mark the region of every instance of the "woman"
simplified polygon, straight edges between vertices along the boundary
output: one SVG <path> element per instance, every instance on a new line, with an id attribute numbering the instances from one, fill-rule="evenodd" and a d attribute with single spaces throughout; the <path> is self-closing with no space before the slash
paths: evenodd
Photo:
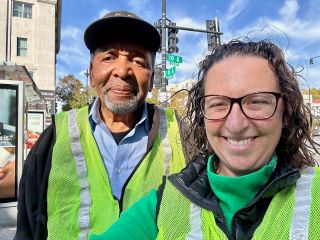
<path id="1" fill-rule="evenodd" d="M 199 82 L 190 90 L 187 117 L 191 127 L 187 139 L 191 140 L 198 150 L 197 156 L 184 170 L 167 178 L 157 192 L 153 191 L 121 216 L 120 220 L 104 233 L 91 239 L 320 239 L 320 171 L 312 155 L 312 148 L 316 151 L 317 144 L 310 138 L 310 123 L 308 119 L 310 112 L 304 105 L 295 73 L 286 63 L 282 52 L 277 46 L 267 41 L 251 42 L 232 41 L 215 48 L 212 54 L 206 57 L 200 65 Z"/>

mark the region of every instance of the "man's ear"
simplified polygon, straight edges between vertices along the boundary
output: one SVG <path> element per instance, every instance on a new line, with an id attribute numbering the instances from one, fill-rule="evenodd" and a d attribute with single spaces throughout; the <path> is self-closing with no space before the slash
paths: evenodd
<path id="1" fill-rule="evenodd" d="M 89 72 L 90 80 L 90 87 L 92 88 L 96 87 L 95 86 L 93 79 L 93 75 L 92 71 L 93 65 L 92 67 L 92 62 L 90 62 Z"/>
<path id="2" fill-rule="evenodd" d="M 154 82 L 155 72 L 153 69 L 152 73 L 149 85 L 149 92 L 152 92 Z"/>

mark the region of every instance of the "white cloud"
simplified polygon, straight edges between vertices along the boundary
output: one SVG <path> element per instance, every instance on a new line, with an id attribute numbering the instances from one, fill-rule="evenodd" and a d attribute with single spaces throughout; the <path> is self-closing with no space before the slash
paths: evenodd
<path id="1" fill-rule="evenodd" d="M 286 59 L 295 69 L 305 69 L 300 73 L 308 82 L 311 87 L 320 87 L 320 69 L 315 67 L 312 68 L 308 66 L 310 57 L 317 55 L 320 55 L 319 45 L 320 37 L 320 20 L 318 16 L 313 15 L 312 19 L 309 14 L 305 14 L 306 18 L 298 17 L 297 13 L 299 6 L 295 5 L 295 1 L 288 1 L 283 5 L 288 7 L 286 15 L 285 10 L 280 10 L 279 18 L 268 18 L 264 16 L 254 21 L 254 24 L 247 26 L 234 32 L 226 31 L 223 36 L 224 42 L 235 37 L 244 36 L 251 38 L 249 39 L 260 40 L 255 37 L 262 39 L 270 39 L 284 51 Z"/>
<path id="2" fill-rule="evenodd" d="M 193 42 L 192 46 L 193 47 L 188 49 L 188 51 L 184 51 L 183 59 L 183 63 L 179 66 L 178 65 L 176 75 L 172 80 L 172 82 L 179 82 L 188 79 L 195 79 L 197 78 L 198 70 L 198 65 L 200 61 L 204 58 L 207 53 L 207 43 L 206 38 L 202 37 L 203 38 L 199 38 L 197 42 Z M 167 66 L 170 67 L 170 65 Z"/>
<path id="3" fill-rule="evenodd" d="M 305 88 L 320 88 L 320 60 L 318 64 L 316 63 L 312 65 L 307 65 L 307 66 L 301 75 L 306 79 L 302 81 L 301 84 Z M 304 82 L 307 81 L 308 83 Z"/>
<path id="4" fill-rule="evenodd" d="M 100 19 L 101 18 L 108 13 L 112 11 L 108 9 L 102 9 L 98 14 L 98 18 L 96 19 Z"/>
<path id="5" fill-rule="evenodd" d="M 63 28 L 62 28 L 61 32 L 61 36 L 62 40 L 66 38 L 69 38 L 76 39 L 82 34 L 82 30 L 76 27 L 68 26 Z"/>
<path id="6" fill-rule="evenodd" d="M 297 1 L 295 0 L 286 0 L 282 7 L 280 8 L 278 12 L 282 17 L 282 19 L 284 19 L 288 21 L 295 19 L 296 16 L 299 9 L 299 6 Z"/>
<path id="7" fill-rule="evenodd" d="M 127 3 L 130 9 L 132 9 L 129 11 L 135 12 L 133 13 L 140 14 L 144 9 L 145 11 L 145 6 L 148 4 L 149 0 L 138 0 L 140 1 L 134 0 L 128 0 Z"/>
<path id="8" fill-rule="evenodd" d="M 269 8 L 267 12 L 259 18 L 251 19 L 248 24 L 241 24 L 243 18 L 246 20 L 251 17 L 243 13 L 250 11 L 254 11 L 254 4 L 248 0 L 232 0 L 225 12 L 221 16 L 220 22 L 223 33 L 222 38 L 222 42 L 226 42 L 236 37 L 243 36 L 247 36 L 256 40 L 266 38 L 271 39 L 284 50 L 287 60 L 295 66 L 301 65 L 305 67 L 303 73 L 306 79 L 310 80 L 310 85 L 320 86 L 320 59 L 312 66 L 306 66 L 309 58 L 320 54 L 319 46 L 320 38 L 320 8 L 318 8 L 318 0 L 305 1 L 289 0 L 282 1 L 282 6 L 277 11 L 276 7 L 272 15 Z M 178 82 L 186 79 L 199 71 L 197 65 L 207 51 L 207 41 L 205 33 L 201 33 L 181 30 L 178 34 L 180 52 L 176 54 L 183 57 L 184 62 L 178 67 L 176 75 L 171 81 Z M 65 66 L 59 70 L 64 74 L 64 69 L 71 71 L 77 69 L 75 73 L 82 77 L 84 82 L 85 76 L 83 72 L 89 64 L 89 55 L 87 50 L 83 44 L 83 32 L 80 28 L 68 27 L 62 29 L 62 37 L 61 50 L 58 56 L 59 60 Z M 153 6 L 153 2 L 149 0 L 124 0 L 119 6 L 119 10 L 123 9 L 133 12 L 138 15 L 151 22 L 156 20 L 155 13 L 150 6 Z M 185 7 L 182 6 L 176 9 L 171 9 L 167 8 L 167 16 L 177 16 L 172 21 L 176 22 L 178 26 L 183 26 L 198 29 L 206 29 L 205 22 L 199 15 L 194 18 L 184 14 Z M 95 17 L 96 20 L 111 11 L 110 9 L 102 9 Z M 157 63 L 161 62 L 161 57 L 158 53 Z M 205 1 L 211 8 L 215 5 Z M 72 65 L 77 65 L 77 68 L 72 68 Z M 160 18 L 160 10 L 157 14 Z M 217 12 L 222 12 L 218 8 Z M 211 16 L 214 11 L 212 9 Z M 171 67 L 168 63 L 167 67 Z"/>
<path id="9" fill-rule="evenodd" d="M 83 40 L 83 31 L 79 28 L 72 26 L 67 26 L 62 29 L 61 36 L 61 40 L 60 51 L 57 57 L 58 58 L 57 71 L 57 80 L 69 74 L 75 74 L 76 69 L 85 69 L 88 67 L 90 58 L 89 52 L 84 45 Z M 74 76 L 83 81 L 84 83 L 85 77 L 78 74 Z"/>
<path id="10" fill-rule="evenodd" d="M 227 21 L 231 21 L 236 17 L 244 10 L 246 9 L 248 4 L 250 4 L 250 1 L 248 0 L 234 0 L 229 7 L 226 15 L 226 19 Z"/>
<path id="11" fill-rule="evenodd" d="M 201 29 L 205 29 L 205 27 L 206 27 L 204 22 L 200 22 L 196 19 L 193 19 L 189 17 L 182 17 L 184 18 L 175 19 L 175 23 L 176 22 L 178 26 L 189 27 L 187 28 Z M 189 31 L 181 31 L 181 33 L 186 33 Z M 194 33 L 198 33 L 196 32 L 191 32 Z"/>

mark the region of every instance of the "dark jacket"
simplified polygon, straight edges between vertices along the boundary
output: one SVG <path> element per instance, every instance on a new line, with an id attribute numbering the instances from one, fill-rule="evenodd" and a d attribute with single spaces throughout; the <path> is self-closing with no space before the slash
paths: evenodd
<path id="1" fill-rule="evenodd" d="M 207 157 L 202 156 L 198 156 L 183 170 L 180 173 L 174 174 L 168 177 L 169 181 L 184 195 L 194 203 L 203 208 L 212 211 L 214 214 L 217 225 L 219 226 L 228 237 L 228 239 L 246 240 L 252 238 L 254 232 L 260 224 L 273 196 L 284 188 L 291 185 L 295 184 L 297 180 L 301 175 L 299 170 L 297 168 L 291 167 L 282 161 L 279 161 L 267 184 L 261 187 L 254 199 L 243 208 L 236 212 L 232 220 L 232 234 L 228 231 L 224 215 L 219 205 L 217 197 L 214 194 L 210 186 L 207 171 Z M 158 199 L 161 199 L 164 184 L 158 189 Z M 157 211 L 158 213 L 161 201 L 158 201 Z"/>
<path id="2" fill-rule="evenodd" d="M 14 239 L 16 240 L 47 239 L 47 199 L 48 179 L 51 168 L 52 154 L 53 149 L 56 139 L 56 134 L 54 121 L 53 117 L 53 123 L 43 132 L 38 140 L 31 150 L 26 160 L 19 186 L 18 208 L 17 227 L 17 231 Z M 158 109 L 153 106 L 155 105 L 148 104 L 147 107 L 150 126 L 148 137 L 147 154 L 151 149 L 159 127 L 159 118 Z"/>

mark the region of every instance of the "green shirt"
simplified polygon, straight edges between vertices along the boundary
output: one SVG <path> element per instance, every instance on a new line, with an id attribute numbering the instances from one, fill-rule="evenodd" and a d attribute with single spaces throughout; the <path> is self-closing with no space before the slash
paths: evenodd
<path id="1" fill-rule="evenodd" d="M 213 170 L 212 166 L 212 161 L 216 161 L 213 156 L 209 156 L 207 168 L 209 181 L 211 187 L 214 193 L 219 200 L 219 205 L 223 212 L 227 222 L 227 227 L 231 233 L 231 229 L 232 218 L 237 211 L 242 208 L 254 198 L 258 192 L 261 187 L 267 183 L 270 176 L 276 166 L 277 158 L 275 154 L 269 163 L 261 168 L 259 170 L 246 175 L 236 177 L 232 176 L 223 176 L 216 174 Z"/>
<path id="2" fill-rule="evenodd" d="M 253 199 L 262 185 L 266 184 L 270 176 L 276 165 L 277 160 L 277 156 L 274 155 L 269 163 L 257 171 L 240 177 L 233 177 L 221 176 L 214 173 L 212 165 L 213 156 L 209 157 L 207 170 L 210 185 L 219 200 L 219 204 L 226 218 L 228 228 L 231 229 L 231 221 L 235 212 L 244 206 Z M 158 232 L 156 218 L 156 209 L 158 200 L 156 190 L 152 189 L 146 196 L 141 199 L 126 211 L 122 213 L 118 221 L 114 224 L 105 232 L 100 235 L 95 235 L 90 238 L 90 240 L 100 240 L 104 239 L 113 240 L 123 239 L 130 240 L 135 240 L 156 239 Z"/>
<path id="3" fill-rule="evenodd" d="M 122 212 L 120 217 L 115 224 L 114 224 L 105 232 L 100 235 L 93 235 L 89 240 L 100 240 L 104 239 L 113 240 L 118 240 L 120 239 L 133 240 L 156 239 L 158 231 L 156 223 L 157 191 L 154 189 L 149 192 L 149 194 L 142 198 L 137 202 L 130 207 L 127 211 Z"/>

